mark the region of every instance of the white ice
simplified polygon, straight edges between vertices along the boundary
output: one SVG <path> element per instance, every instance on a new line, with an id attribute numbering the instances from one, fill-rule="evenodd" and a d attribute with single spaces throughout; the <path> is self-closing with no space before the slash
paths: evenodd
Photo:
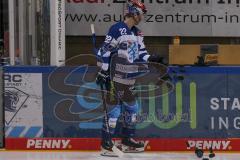
<path id="1" fill-rule="evenodd" d="M 198 158 L 192 153 L 178 153 L 170 152 L 172 153 L 162 152 L 150 152 L 134 154 L 124 154 L 123 158 L 118 158 L 102 157 L 99 152 L 71 152 L 57 151 L 49 152 L 51 151 L 43 152 L 36 151 L 32 152 L 26 151 L 27 152 L 21 151 L 14 152 L 12 151 L 0 151 L 0 160 L 119 160 L 117 159 L 125 160 L 202 160 Z M 240 160 L 240 152 L 239 154 L 235 153 L 229 153 L 225 154 L 221 153 L 216 153 L 216 157 L 211 160 Z"/>

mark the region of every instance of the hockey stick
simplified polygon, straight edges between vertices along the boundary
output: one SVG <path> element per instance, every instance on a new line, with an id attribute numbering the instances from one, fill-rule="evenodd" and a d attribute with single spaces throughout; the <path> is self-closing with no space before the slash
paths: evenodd
<path id="1" fill-rule="evenodd" d="M 104 121 L 106 126 L 106 130 L 108 135 L 109 140 L 110 138 L 110 133 L 108 119 L 108 112 L 106 104 L 106 100 L 104 94 L 104 89 L 103 84 L 100 84 L 101 90 L 101 94 L 103 102 L 104 116 Z M 112 147 L 113 152 L 119 156 L 120 157 L 124 156 L 123 155 L 123 152 L 114 145 L 113 144 L 113 149 Z"/>
<path id="2" fill-rule="evenodd" d="M 105 123 L 108 136 L 109 140 L 111 136 L 110 133 L 108 119 L 108 112 L 106 102 L 104 90 L 104 88 L 103 84 L 100 84 L 101 90 L 101 94 L 103 102 L 104 118 L 104 123 Z M 96 36 L 94 26 L 94 24 L 91 24 L 92 40 L 92 41 L 94 48 L 93 50 L 95 55 L 97 56 L 96 41 Z M 114 145 L 113 144 L 113 148 L 112 149 L 114 153 L 120 157 L 124 156 L 123 155 L 123 152 Z"/>
<path id="3" fill-rule="evenodd" d="M 96 37 L 94 25 L 95 24 L 91 24 L 92 40 L 93 48 L 93 50 L 95 55 L 97 55 L 96 41 Z"/>

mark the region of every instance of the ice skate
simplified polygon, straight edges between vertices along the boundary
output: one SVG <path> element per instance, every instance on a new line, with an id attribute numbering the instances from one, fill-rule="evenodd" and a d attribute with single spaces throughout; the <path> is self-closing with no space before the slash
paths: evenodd
<path id="1" fill-rule="evenodd" d="M 112 148 L 108 149 L 104 149 L 106 148 L 101 147 L 101 156 L 114 157 L 120 157 L 114 152 L 113 152 Z"/>
<path id="2" fill-rule="evenodd" d="M 115 146 L 112 141 L 105 141 L 107 142 L 102 142 L 101 147 L 101 154 L 102 156 L 113 157 L 122 157 L 123 155 L 122 151 Z"/>
<path id="3" fill-rule="evenodd" d="M 124 153 L 137 153 L 144 152 L 145 146 L 143 142 L 139 142 L 135 140 L 132 138 L 123 138 L 121 148 Z"/>

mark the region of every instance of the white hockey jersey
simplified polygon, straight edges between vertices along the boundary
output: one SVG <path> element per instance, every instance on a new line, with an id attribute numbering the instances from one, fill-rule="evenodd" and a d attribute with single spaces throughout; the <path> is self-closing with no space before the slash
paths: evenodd
<path id="1" fill-rule="evenodd" d="M 129 78 L 129 74 L 133 74 L 138 72 L 138 65 L 133 65 L 137 62 L 146 62 L 150 56 L 147 52 L 144 44 L 142 32 L 136 27 L 134 25 L 130 30 L 124 22 L 118 22 L 111 27 L 105 39 L 104 43 L 97 53 L 102 62 L 102 69 L 106 71 L 111 70 L 110 72 L 112 76 L 113 81 L 114 81 L 128 85 L 134 84 L 134 79 Z"/>

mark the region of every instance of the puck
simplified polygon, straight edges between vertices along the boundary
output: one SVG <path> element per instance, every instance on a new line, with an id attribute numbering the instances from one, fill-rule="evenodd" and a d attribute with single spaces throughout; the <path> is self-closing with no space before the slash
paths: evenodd
<path id="1" fill-rule="evenodd" d="M 214 158 L 215 157 L 215 153 L 210 153 L 209 156 L 209 158 Z"/>
<path id="2" fill-rule="evenodd" d="M 197 149 L 196 148 L 195 153 L 198 158 L 202 158 L 204 153 L 203 150 Z"/>

